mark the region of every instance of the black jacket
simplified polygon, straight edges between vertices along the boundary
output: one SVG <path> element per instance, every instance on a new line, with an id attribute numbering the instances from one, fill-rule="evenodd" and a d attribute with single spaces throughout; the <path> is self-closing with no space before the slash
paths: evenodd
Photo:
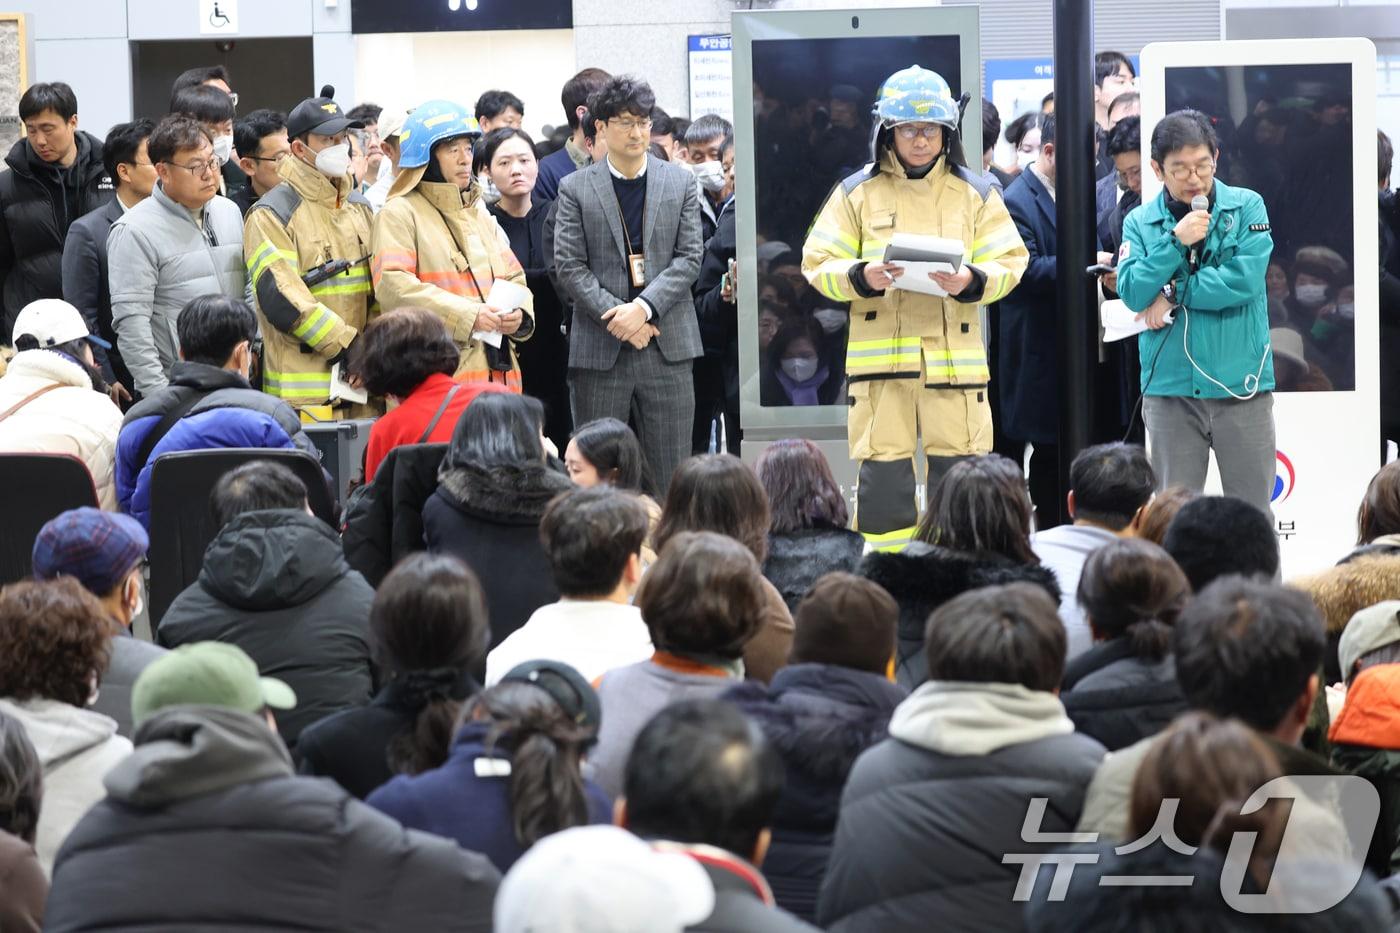
<path id="1" fill-rule="evenodd" d="M 1176 677 L 1174 658 L 1169 655 L 1157 663 L 1134 657 L 1127 637 L 1097 644 L 1068 663 L 1062 686 L 1061 700 L 1078 731 L 1095 738 L 1110 751 L 1118 750 L 1159 732 L 1188 707 Z"/>
<path id="2" fill-rule="evenodd" d="M 3 308 L 0 340 L 10 345 L 14 320 L 22 308 L 38 298 L 61 298 L 63 294 L 61 263 L 64 241 L 72 222 L 103 205 L 114 197 L 114 184 L 102 165 L 102 141 L 81 130 L 75 134 L 77 157 L 68 169 L 60 169 L 39 159 L 25 138 L 18 139 L 5 158 L 6 170 L 0 172 L 0 304 Z"/>
<path id="3" fill-rule="evenodd" d="M 836 571 L 854 572 L 859 564 L 864 550 L 864 538 L 858 533 L 845 528 L 821 527 L 784 534 L 770 534 L 768 538 L 768 553 L 762 568 L 763 575 L 779 590 L 790 610 L 795 610 L 797 605 L 821 576 Z"/>
<path id="4" fill-rule="evenodd" d="M 563 302 L 550 275 L 551 257 L 545 252 L 545 227 L 551 213 L 552 202 L 541 198 L 532 201 L 531 209 L 524 218 L 514 217 L 503 210 L 498 202 L 488 208 L 508 237 L 513 253 L 526 273 L 526 284 L 532 294 L 535 328 L 529 340 L 516 344 L 524 393 L 540 400 L 546 407 L 545 433 L 563 450 L 572 431 L 572 423 L 567 383 L 568 342 L 563 329 L 565 320 Z"/>
<path id="5" fill-rule="evenodd" d="M 927 662 L 924 656 L 924 633 L 929 615 L 946 602 L 966 591 L 988 586 L 1017 582 L 1030 582 L 1041 586 L 1059 603 L 1060 588 L 1052 570 L 1038 565 L 1019 565 L 999 555 L 974 555 L 914 542 L 898 553 L 870 553 L 861 563 L 858 573 L 884 587 L 900 604 L 896 658 L 898 683 L 911 690 L 927 679 Z"/>
<path id="6" fill-rule="evenodd" d="M 70 226 L 62 253 L 62 297 L 83 314 L 90 333 L 97 334 L 113 345 L 109 351 L 93 344 L 92 349 L 95 359 L 110 383 L 113 379 L 130 389 L 133 385 L 132 378 L 117 349 L 117 338 L 112 322 L 108 276 L 107 242 L 112 224 L 125 213 L 121 204 L 114 196 L 106 205 L 79 218 Z"/>
<path id="7" fill-rule="evenodd" d="M 444 443 L 399 446 L 392 449 L 382 462 L 372 481 L 354 491 L 346 504 L 342 541 L 347 560 L 376 588 L 392 567 L 409 554 L 424 549 L 423 508 L 438 486 L 438 472 L 449 445 Z"/>
<path id="8" fill-rule="evenodd" d="M 886 737 L 891 713 L 908 692 L 879 675 L 834 665 L 800 664 L 780 669 L 769 686 L 751 680 L 734 687 L 722 698 L 734 703 L 756 722 L 783 759 L 786 780 L 772 820 L 772 839 L 763 870 L 779 906 L 808 921 L 815 921 L 817 900 L 836 825 L 841 794 L 852 766 L 861 753 Z"/>
<path id="9" fill-rule="evenodd" d="M 298 694 L 296 709 L 273 710 L 279 733 L 291 748 L 304 727 L 349 706 L 364 706 L 374 694 L 374 673 L 370 659 L 370 607 L 375 591 L 346 563 L 335 531 L 318 518 L 290 508 L 244 513 L 228 523 L 209 544 L 198 579 L 177 596 L 161 620 L 154 639 L 170 648 L 194 642 L 228 642 L 246 650 L 264 676 L 282 679 Z"/>
<path id="10" fill-rule="evenodd" d="M 573 487 L 567 477 L 541 464 L 524 467 L 484 468 L 469 464 L 443 468 L 438 490 L 423 508 L 425 540 L 430 552 L 455 554 L 476 572 L 486 593 L 491 627 L 493 648 L 526 622 L 535 609 L 559 599 L 548 558 L 539 539 L 539 522 L 548 503 L 560 493 Z"/>
<path id="11" fill-rule="evenodd" d="M 697 314 L 705 356 L 725 359 L 726 385 L 731 374 L 737 391 L 738 369 L 737 345 L 738 341 L 737 304 L 724 301 L 721 295 L 722 278 L 727 273 L 729 261 L 736 258 L 737 241 L 734 203 L 731 201 L 719 215 L 715 232 L 707 242 L 698 276 L 693 287 Z"/>
<path id="12" fill-rule="evenodd" d="M 145 722 L 136 734 L 136 751 L 104 778 L 109 796 L 86 814 L 65 841 L 56 861 L 44 928 L 55 931 L 147 931 L 156 929 L 382 931 L 417 930 L 489 931 L 498 873 L 483 856 L 463 851 L 452 842 L 409 830 L 347 795 L 331 782 L 294 776 L 285 747 L 259 718 L 224 708 L 187 706 L 165 710 Z"/>
<path id="13" fill-rule="evenodd" d="M 369 643 L 369 611 L 375 592 L 345 561 L 337 535 L 323 521 L 298 510 L 269 510 L 246 513 L 231 520 L 209 545 L 199 578 L 175 599 L 160 622 L 156 640 L 168 647 L 210 640 L 231 643 L 248 652 L 262 674 L 286 681 L 298 695 L 295 709 L 274 711 L 280 735 L 292 747 L 305 727 L 334 712 L 369 702 L 374 690 Z"/>
<path id="14" fill-rule="evenodd" d="M 419 713 L 434 690 L 460 702 L 478 692 L 479 685 L 464 671 L 451 680 L 445 672 L 429 672 L 427 676 L 411 675 L 391 681 L 377 694 L 369 705 L 343 710 L 309 726 L 303 731 L 296 751 L 301 773 L 331 778 L 355 798 L 363 799 L 395 775 L 389 761 L 389 746 L 399 736 L 412 729 Z"/>
<path id="15" fill-rule="evenodd" d="M 1052 195 L 1030 167 L 1023 170 L 1005 192 L 1005 204 L 1029 253 L 1029 262 L 1018 286 L 998 304 L 998 384 L 1003 428 L 1007 437 L 1039 444 L 1056 444 L 1058 430 L 1056 340 L 1057 315 L 1056 302 L 1057 254 L 1056 207 Z"/>

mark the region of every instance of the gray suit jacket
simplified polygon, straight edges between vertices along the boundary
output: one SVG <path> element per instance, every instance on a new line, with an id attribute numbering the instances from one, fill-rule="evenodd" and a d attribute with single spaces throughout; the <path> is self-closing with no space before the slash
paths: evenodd
<path id="1" fill-rule="evenodd" d="M 606 159 L 566 177 L 560 187 L 554 233 L 554 255 L 559 281 L 573 306 L 569 367 L 607 371 L 616 363 L 622 342 L 609 334 L 601 316 L 615 306 L 626 303 L 630 281 L 621 215 Z M 658 348 L 669 362 L 698 358 L 703 352 L 691 289 L 698 275 L 703 248 L 699 208 L 693 174 L 648 155 L 644 225 L 646 282 L 640 296 L 655 310 L 652 322 L 659 330 Z"/>

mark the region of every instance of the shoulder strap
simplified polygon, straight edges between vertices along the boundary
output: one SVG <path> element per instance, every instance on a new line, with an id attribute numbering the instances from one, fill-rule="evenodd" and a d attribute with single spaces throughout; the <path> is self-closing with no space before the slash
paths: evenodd
<path id="1" fill-rule="evenodd" d="M 182 401 L 169 410 L 144 438 L 136 454 L 134 461 L 138 470 L 143 469 L 148 462 L 151 454 L 160 441 L 174 426 L 182 418 L 208 394 L 194 390 L 188 399 Z"/>
<path id="2" fill-rule="evenodd" d="M 66 383 L 51 383 L 30 394 L 18 402 L 0 415 L 0 421 L 4 421 L 19 410 L 41 396 L 56 389 L 65 387 Z"/>
<path id="3" fill-rule="evenodd" d="M 416 443 L 421 444 L 428 443 L 431 435 L 444 415 L 452 399 L 462 387 L 462 383 L 455 383 L 445 396 L 439 407 Z"/>

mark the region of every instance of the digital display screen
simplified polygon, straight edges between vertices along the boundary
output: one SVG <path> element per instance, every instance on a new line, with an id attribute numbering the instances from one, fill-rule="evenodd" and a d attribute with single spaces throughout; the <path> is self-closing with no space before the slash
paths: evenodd
<path id="1" fill-rule="evenodd" d="M 947 81 L 955 98 L 961 94 L 960 39 L 956 36 L 888 37 L 760 40 L 752 43 L 755 156 L 754 160 L 759 306 L 757 320 L 761 404 L 766 407 L 845 404 L 845 349 L 849 323 L 848 306 L 823 297 L 801 275 L 801 249 L 808 230 L 834 186 L 872 160 L 872 108 L 881 84 L 893 73 L 915 64 L 937 72 Z"/>
<path id="2" fill-rule="evenodd" d="M 1166 68 L 1165 90 L 1166 113 L 1190 107 L 1211 116 L 1221 145 L 1217 177 L 1228 185 L 1249 188 L 1263 196 L 1269 217 L 1274 247 L 1267 273 L 1268 307 L 1277 391 L 1351 391 L 1356 386 L 1352 100 L 1350 64 L 1292 64 L 1215 67 Z"/>
<path id="3" fill-rule="evenodd" d="M 523 29 L 553 29 L 572 28 L 572 0 L 420 0 L 351 0 L 351 30 L 356 34 Z"/>

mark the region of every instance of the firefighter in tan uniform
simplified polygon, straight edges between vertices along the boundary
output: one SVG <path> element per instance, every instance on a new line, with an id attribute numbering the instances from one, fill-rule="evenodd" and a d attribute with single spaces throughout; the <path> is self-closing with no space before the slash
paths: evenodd
<path id="1" fill-rule="evenodd" d="M 814 287 L 829 298 L 852 303 L 846 365 L 849 388 L 848 440 L 851 458 L 859 463 L 856 526 L 874 549 L 898 550 L 911 540 L 918 520 L 914 458 L 921 435 L 931 487 L 959 457 L 987 453 L 993 445 L 987 389 L 989 373 L 977 306 L 999 300 L 1015 287 L 1026 267 L 1029 255 L 991 179 L 967 170 L 958 135 L 960 109 L 942 76 L 914 65 L 891 76 L 882 87 L 874 111 L 877 120 L 872 163 L 835 186 L 803 244 L 803 272 Z M 947 298 L 893 287 L 905 269 L 882 261 L 886 247 L 895 232 L 961 240 L 965 254 L 958 271 L 930 276 Z"/>
<path id="2" fill-rule="evenodd" d="M 347 360 L 350 346 L 377 311 L 369 269 L 373 212 L 367 200 L 352 191 L 346 130 L 362 125 L 346 117 L 330 97 L 303 100 L 288 117 L 291 152 L 277 167 L 282 182 L 264 195 L 247 213 L 244 235 L 245 259 L 264 344 L 261 388 L 303 412 L 303 420 L 360 417 L 377 413 L 373 408 L 332 399 L 332 367 Z"/>

